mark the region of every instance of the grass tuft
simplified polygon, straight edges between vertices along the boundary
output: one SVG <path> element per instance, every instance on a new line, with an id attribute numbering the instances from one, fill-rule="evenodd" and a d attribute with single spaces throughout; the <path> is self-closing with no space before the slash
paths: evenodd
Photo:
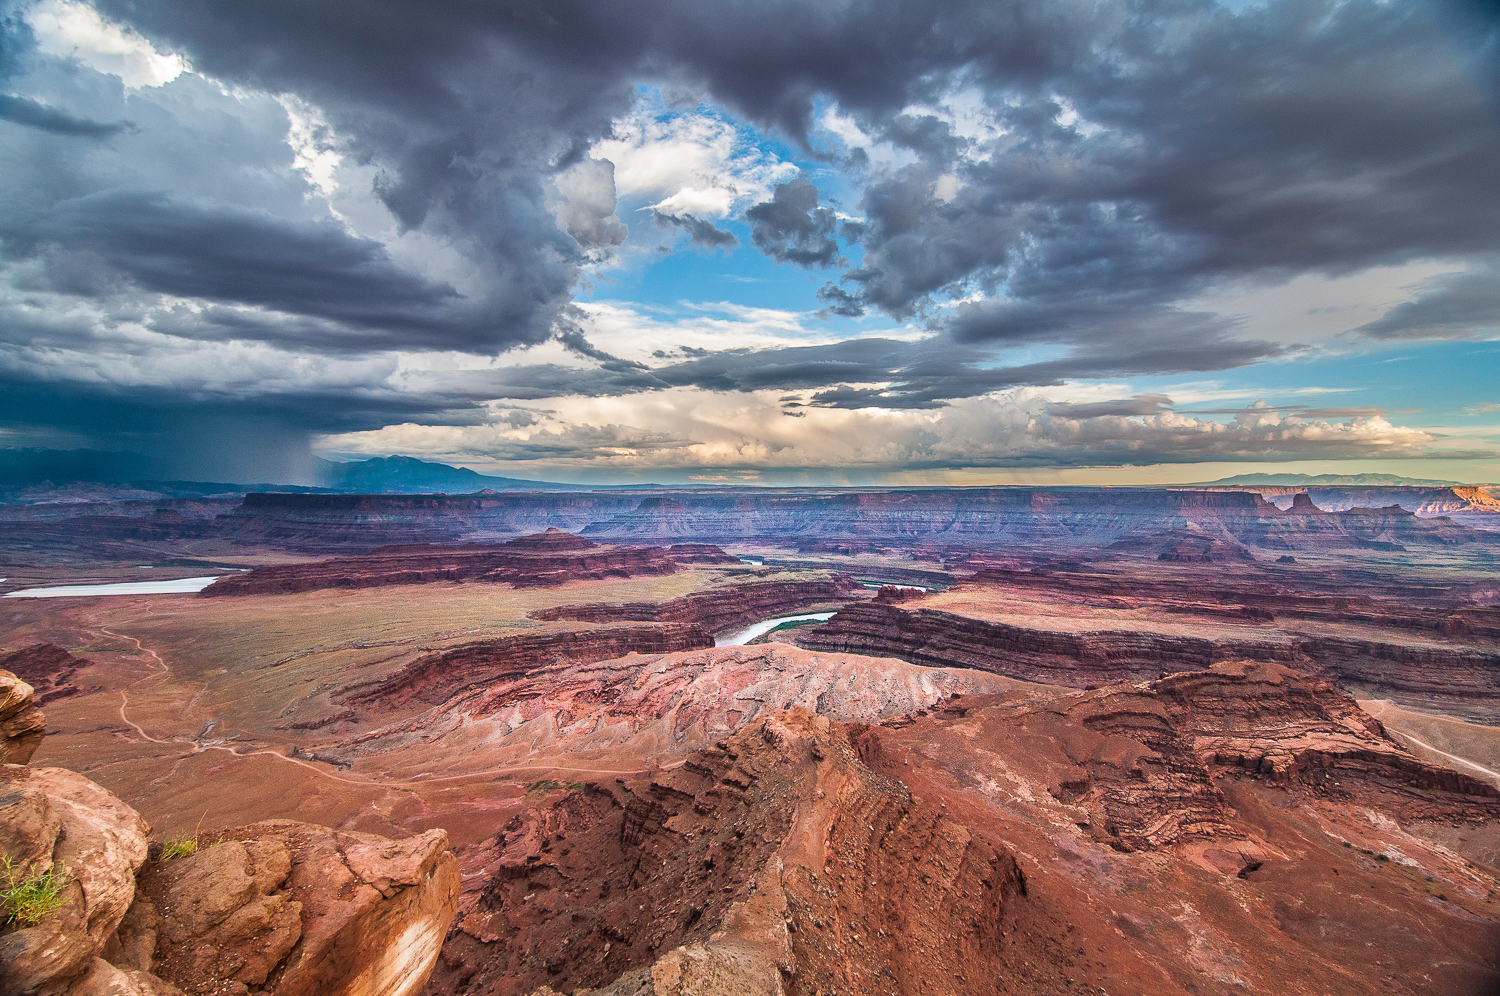
<path id="1" fill-rule="evenodd" d="M 31 926 L 62 909 L 64 901 L 61 894 L 71 880 L 60 862 L 49 865 L 16 866 L 8 856 L 0 858 L 0 908 L 7 914 L 5 922 L 17 921 L 26 926 Z"/>
<path id="2" fill-rule="evenodd" d="M 197 851 L 198 843 L 195 838 L 183 836 L 173 838 L 163 842 L 161 849 L 161 855 L 164 860 L 170 860 L 193 855 Z"/>

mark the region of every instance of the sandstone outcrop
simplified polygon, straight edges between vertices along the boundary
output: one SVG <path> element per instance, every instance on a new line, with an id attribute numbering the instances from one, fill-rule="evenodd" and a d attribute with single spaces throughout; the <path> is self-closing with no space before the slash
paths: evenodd
<path id="1" fill-rule="evenodd" d="M 440 829 L 399 841 L 278 819 L 215 834 L 216 841 L 187 857 L 153 861 L 140 876 L 141 893 L 118 939 L 119 948 L 147 961 L 142 966 L 190 994 L 259 991 L 298 996 L 404 996 L 421 988 L 453 918 L 459 885 L 457 864 Z"/>
<path id="2" fill-rule="evenodd" d="M 215 833 L 185 856 L 149 846 L 149 827 L 136 811 L 87 777 L 65 769 L 0 764 L 0 918 L 0 992 L 8 996 L 174 996 L 274 992 L 288 996 L 409 996 L 424 984 L 454 915 L 459 887 L 458 866 L 441 829 L 399 841 L 286 821 L 272 821 Z M 49 877 L 51 904 L 28 905 L 16 885 Z"/>
<path id="3" fill-rule="evenodd" d="M 24 765 L 29 761 L 45 735 L 46 725 L 45 716 L 35 704 L 32 686 L 8 670 L 0 669 L 0 764 Z"/>
<path id="4" fill-rule="evenodd" d="M 659 603 L 597 603 L 560 606 L 532 611 L 531 618 L 548 621 L 571 620 L 597 623 L 627 621 L 696 623 L 711 634 L 743 626 L 762 619 L 819 606 L 835 606 L 864 595 L 864 590 L 846 575 L 838 575 L 828 581 L 767 581 L 722 585 Z"/>
<path id="5" fill-rule="evenodd" d="M 544 533 L 492 546 L 449 547 L 433 546 L 402 546 L 383 548 L 364 556 L 332 559 L 318 563 L 259 567 L 245 573 L 225 576 L 200 592 L 200 597 L 282 594 L 333 588 L 343 589 L 446 582 L 504 582 L 519 587 L 549 586 L 576 580 L 668 574 L 677 569 L 677 561 L 661 549 L 644 547 L 600 547 L 592 542 L 551 528 Z"/>
<path id="6" fill-rule="evenodd" d="M 37 873 L 52 868 L 64 884 L 58 896 L 60 908 L 32 924 L 13 919 L 8 927 L 0 926 L 0 993 L 90 996 L 114 976 L 99 957 L 129 908 L 134 895 L 134 874 L 148 856 L 148 827 L 135 811 L 86 777 L 64 769 L 8 765 L 0 769 L 0 849 L 16 874 Z"/>

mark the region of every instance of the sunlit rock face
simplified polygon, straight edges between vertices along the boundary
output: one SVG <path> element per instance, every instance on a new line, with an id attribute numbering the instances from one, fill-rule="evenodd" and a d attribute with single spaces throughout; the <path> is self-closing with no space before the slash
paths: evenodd
<path id="1" fill-rule="evenodd" d="M 191 854 L 169 856 L 149 842 L 150 829 L 136 811 L 92 781 L 70 770 L 0 765 L 0 854 L 8 863 L 5 886 L 50 870 L 60 884 L 51 907 L 24 907 L 7 891 L 6 925 L 0 928 L 0 992 L 57 996 L 178 996 L 188 994 L 277 992 L 314 996 L 408 996 L 424 985 L 455 912 L 459 872 L 444 831 L 436 830 L 398 841 L 285 820 L 205 834 Z"/>

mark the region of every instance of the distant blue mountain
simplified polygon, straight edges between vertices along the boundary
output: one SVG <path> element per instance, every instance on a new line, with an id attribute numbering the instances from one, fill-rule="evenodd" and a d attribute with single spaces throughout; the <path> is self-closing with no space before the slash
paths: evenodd
<path id="1" fill-rule="evenodd" d="M 1191 486 L 1274 486 L 1297 487 L 1311 486 L 1374 487 L 1438 487 L 1461 486 L 1462 482 L 1439 480 L 1414 479 L 1388 474 L 1320 475 L 1312 476 L 1301 474 L 1262 474 L 1240 475 Z"/>
<path id="2" fill-rule="evenodd" d="M 345 463 L 320 461 L 320 483 L 322 487 L 341 492 L 368 493 L 471 493 L 487 489 L 499 491 L 579 491 L 598 490 L 596 486 L 547 482 L 482 475 L 470 469 L 429 462 L 405 456 L 392 456 Z"/>
<path id="3" fill-rule="evenodd" d="M 223 497 L 253 491 L 372 493 L 462 494 L 483 491 L 577 491 L 655 488 L 660 485 L 595 486 L 489 476 L 468 469 L 401 456 L 380 457 L 354 462 L 317 461 L 318 485 L 312 486 L 267 482 L 208 482 L 183 479 L 160 461 L 138 453 L 86 450 L 0 449 L 0 502 L 102 501 L 128 499 Z"/>

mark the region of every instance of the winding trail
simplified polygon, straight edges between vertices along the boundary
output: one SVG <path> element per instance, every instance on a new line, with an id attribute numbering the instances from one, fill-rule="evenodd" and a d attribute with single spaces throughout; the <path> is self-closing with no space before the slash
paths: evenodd
<path id="1" fill-rule="evenodd" d="M 1464 757 L 1441 750 L 1412 734 L 1386 726 L 1386 733 L 1416 745 L 1425 750 L 1495 779 L 1500 780 L 1500 772 L 1476 763 Z M 1378 720 L 1383 716 L 1390 704 L 1387 700 L 1374 699 L 1359 703 L 1367 712 Z"/>
<path id="2" fill-rule="evenodd" d="M 1500 773 L 1459 756 L 1443 751 L 1408 733 L 1388 729 L 1389 733 L 1404 740 L 1408 740 L 1424 749 L 1477 771 L 1481 772 L 1494 778 L 1500 779 Z"/>
<path id="3" fill-rule="evenodd" d="M 410 786 L 423 786 L 452 781 L 469 781 L 507 774 L 563 772 L 575 774 L 615 776 L 645 774 L 653 770 L 670 770 L 681 766 L 686 760 L 652 768 L 630 769 L 594 769 L 534 763 L 511 767 L 485 769 L 465 774 L 383 780 L 360 775 L 349 777 L 336 774 L 316 765 L 271 748 L 265 748 L 242 752 L 221 744 L 205 744 L 194 740 L 157 738 L 148 733 L 128 715 L 129 700 L 127 690 L 154 678 L 166 678 L 171 672 L 171 668 L 156 651 L 144 645 L 140 639 L 94 625 L 93 630 L 98 634 L 133 643 L 137 652 L 150 656 L 153 671 L 120 690 L 122 700 L 118 712 L 122 721 L 144 740 L 158 745 L 190 748 L 183 756 L 191 756 L 213 750 L 225 752 L 236 758 L 244 759 L 257 756 L 268 756 L 309 770 L 328 780 L 344 784 L 384 790 L 417 793 Z"/>

